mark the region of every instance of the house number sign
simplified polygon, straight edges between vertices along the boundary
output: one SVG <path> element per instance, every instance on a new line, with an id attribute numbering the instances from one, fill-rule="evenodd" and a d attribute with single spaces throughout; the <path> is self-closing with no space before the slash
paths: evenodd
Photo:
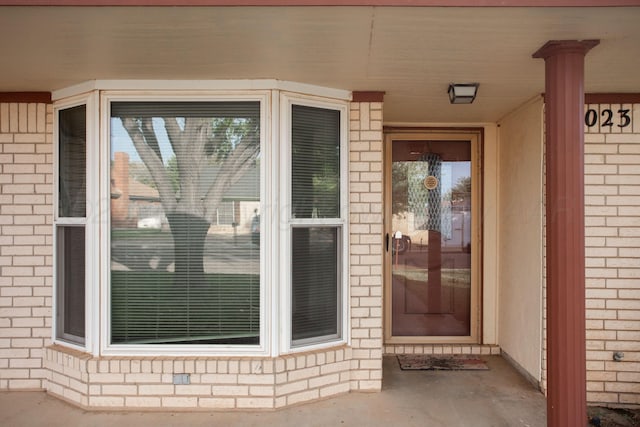
<path id="1" fill-rule="evenodd" d="M 615 125 L 619 128 L 625 128 L 632 125 L 632 117 L 630 109 L 603 109 L 598 115 L 598 111 L 594 109 L 588 109 L 585 113 L 585 125 L 590 128 L 596 126 L 613 128 Z"/>

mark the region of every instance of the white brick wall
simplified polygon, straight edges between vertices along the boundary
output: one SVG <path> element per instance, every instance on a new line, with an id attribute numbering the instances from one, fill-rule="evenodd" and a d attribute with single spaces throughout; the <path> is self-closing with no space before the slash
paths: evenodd
<path id="1" fill-rule="evenodd" d="M 600 114 L 606 107 L 614 112 L 614 127 L 605 126 L 586 128 L 585 139 L 585 204 L 587 343 L 587 381 L 588 399 L 591 403 L 640 404 L 640 298 L 640 104 L 586 105 Z M 634 120 L 633 127 L 619 128 L 615 121 L 618 109 L 628 109 Z M 613 352 L 624 352 L 624 359 L 620 362 L 613 361 Z"/>
<path id="2" fill-rule="evenodd" d="M 374 102 L 353 103 L 350 108 L 350 260 L 351 332 L 352 336 L 353 356 L 351 363 L 351 390 L 376 391 L 381 390 L 382 376 L 382 300 L 383 264 L 382 243 L 383 230 L 382 211 L 383 198 L 382 179 L 383 142 L 382 125 L 382 103 Z"/>
<path id="3" fill-rule="evenodd" d="M 352 349 L 345 347 L 285 356 L 274 358 L 235 358 L 229 357 L 207 358 L 161 358 L 136 358 L 124 357 L 94 358 L 87 354 L 67 349 L 60 346 L 46 348 L 45 367 L 51 372 L 45 386 L 49 392 L 78 405 L 96 407 L 121 407 L 180 409 L 271 409 L 348 392 L 350 388 Z M 190 384 L 173 385 L 173 374 L 190 374 Z"/>
<path id="4" fill-rule="evenodd" d="M 385 354 L 432 354 L 455 355 L 461 354 L 464 355 L 501 355 L 501 349 L 498 345 L 460 344 L 409 344 L 403 345 L 395 344 L 395 345 L 385 345 Z"/>
<path id="5" fill-rule="evenodd" d="M 594 109 L 601 118 L 603 109 L 611 109 L 614 114 L 614 126 L 585 127 L 585 243 L 587 382 L 587 400 L 591 403 L 623 405 L 640 405 L 640 336 L 640 104 L 585 104 L 585 110 Z M 633 126 L 619 128 L 615 119 L 619 109 L 628 109 L 633 119 Z M 624 360 L 617 362 L 613 360 L 613 352 L 624 352 Z M 546 389 L 546 348 L 545 344 L 543 385 Z"/>
<path id="6" fill-rule="evenodd" d="M 94 359 L 88 355 L 50 346 L 52 270 L 52 105 L 0 103 L 0 389 L 44 388 L 80 405 L 159 408 L 275 408 L 355 390 L 376 391 L 381 389 L 382 353 L 449 353 L 498 354 L 497 346 L 389 346 L 383 349 L 382 335 L 382 104 L 363 102 L 350 105 L 350 306 L 351 346 L 275 358 L 122 358 Z M 640 103 L 633 106 L 634 127 L 630 129 L 590 129 L 585 135 L 587 324 L 587 362 L 588 398 L 590 402 L 640 405 L 640 261 Z M 173 385 L 173 373 L 191 373 L 191 385 Z M 623 362 L 611 360 L 615 351 L 625 352 Z"/>
<path id="7" fill-rule="evenodd" d="M 0 104 L 0 148 L 2 199 L 0 218 L 2 249 L 0 256 L 0 311 L 0 389 L 25 388 L 43 388 L 69 401 L 83 406 L 96 407 L 264 409 L 275 408 L 356 390 L 365 391 L 380 390 L 382 375 L 382 103 L 352 103 L 351 107 L 350 186 L 352 193 L 350 210 L 351 244 L 350 310 L 351 318 L 347 320 L 353 327 L 352 345 L 274 358 L 194 358 L 176 357 L 134 358 L 120 357 L 99 358 L 49 343 L 51 318 L 52 212 L 52 107 L 47 105 Z M 191 384 L 173 385 L 173 375 L 177 373 L 189 373 Z"/>
<path id="8" fill-rule="evenodd" d="M 40 389 L 47 374 L 42 359 L 44 347 L 50 344 L 51 307 L 52 241 L 51 231 L 52 217 L 52 105 L 40 103 L 0 103 L 0 389 Z"/>

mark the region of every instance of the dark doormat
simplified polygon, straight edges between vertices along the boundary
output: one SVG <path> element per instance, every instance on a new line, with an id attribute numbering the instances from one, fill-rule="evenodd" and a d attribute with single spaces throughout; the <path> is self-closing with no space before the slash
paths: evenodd
<path id="1" fill-rule="evenodd" d="M 397 355 L 401 370 L 487 370 L 489 369 L 485 362 L 476 356 L 460 355 L 434 355 L 412 354 L 406 355 Z"/>

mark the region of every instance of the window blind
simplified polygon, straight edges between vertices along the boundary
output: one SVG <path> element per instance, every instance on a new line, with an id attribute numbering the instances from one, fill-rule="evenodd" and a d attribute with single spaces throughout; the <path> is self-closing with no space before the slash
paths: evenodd
<path id="1" fill-rule="evenodd" d="M 340 218 L 340 112 L 336 110 L 325 109 L 300 105 L 293 105 L 291 121 L 292 125 L 292 165 L 291 181 L 292 197 L 292 216 L 296 218 Z"/>
<path id="2" fill-rule="evenodd" d="M 301 105 L 292 105 L 291 126 L 291 213 L 292 220 L 291 241 L 291 336 L 293 346 L 339 337 L 341 329 L 341 267 L 340 262 L 342 229 L 340 225 L 341 208 L 340 203 L 340 111 Z M 295 219 L 305 219 L 310 221 L 299 223 Z M 313 224 L 319 221 L 323 224 Z"/>
<path id="3" fill-rule="evenodd" d="M 86 105 L 80 105 L 68 109 L 60 110 L 58 122 L 59 127 L 58 150 L 58 213 L 59 217 L 85 217 L 86 211 Z"/>
<path id="4" fill-rule="evenodd" d="M 58 336 L 77 343 L 83 343 L 85 334 L 85 226 L 57 226 L 57 270 L 58 294 L 57 307 L 58 313 L 57 322 Z"/>
<path id="5" fill-rule="evenodd" d="M 76 221 L 86 216 L 86 104 L 58 110 L 58 174 L 57 178 L 58 184 L 58 212 L 56 222 L 56 338 L 82 345 L 85 341 L 85 225 Z M 70 224 L 72 217 L 75 221 Z"/>
<path id="6" fill-rule="evenodd" d="M 292 230 L 292 336 L 293 342 L 318 337 L 338 336 L 339 331 L 338 317 L 340 290 L 339 282 L 340 229 L 336 227 L 297 227 Z"/>
<path id="7" fill-rule="evenodd" d="M 260 245 L 254 234 L 259 232 L 252 224 L 260 213 L 260 102 L 115 102 L 111 104 L 111 342 L 115 344 L 258 344 L 260 332 Z"/>

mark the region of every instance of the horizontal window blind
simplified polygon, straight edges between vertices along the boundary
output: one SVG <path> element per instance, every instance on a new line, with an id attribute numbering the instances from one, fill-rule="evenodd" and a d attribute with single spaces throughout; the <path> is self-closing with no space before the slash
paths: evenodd
<path id="1" fill-rule="evenodd" d="M 198 117 L 216 119 L 228 118 L 233 119 L 243 118 L 258 121 L 260 117 L 260 109 L 259 102 L 251 101 L 186 102 L 162 102 L 152 101 L 150 102 L 115 102 L 111 103 L 111 117 L 116 117 L 151 118 L 158 117 L 181 118 L 196 118 Z"/>
<path id="2" fill-rule="evenodd" d="M 84 343 L 85 331 L 85 226 L 57 226 L 57 235 L 57 332 L 57 337 L 79 344 Z"/>
<path id="3" fill-rule="evenodd" d="M 86 211 L 86 105 L 81 105 L 59 111 L 58 122 L 59 131 L 58 136 L 58 217 L 85 217 Z"/>
<path id="4" fill-rule="evenodd" d="M 340 229 L 336 227 L 297 227 L 292 230 L 292 280 L 294 285 L 292 291 L 292 338 L 294 342 L 300 340 L 319 337 L 336 337 L 339 333 L 339 327 L 338 316 L 340 293 L 339 279 Z"/>
<path id="5" fill-rule="evenodd" d="M 293 104 L 291 111 L 291 313 L 291 341 L 294 346 L 339 338 L 341 333 L 341 274 L 342 268 L 340 264 L 342 231 L 340 224 L 341 211 L 340 200 L 340 182 L 341 178 L 340 159 L 341 136 L 340 129 L 340 110 Z M 305 219 L 304 223 L 295 222 L 299 219 Z M 322 225 L 313 223 L 322 220 Z M 335 225 L 329 224 L 333 218 Z"/>
<path id="6" fill-rule="evenodd" d="M 111 343 L 119 344 L 260 344 L 260 229 L 252 226 L 260 214 L 260 102 L 114 102 L 111 108 Z"/>
<path id="7" fill-rule="evenodd" d="M 296 218 L 340 218 L 340 111 L 299 105 L 292 105 L 292 124 L 292 162 L 291 166 L 292 216 Z"/>
<path id="8" fill-rule="evenodd" d="M 87 127 L 86 104 L 57 110 L 57 119 L 58 131 L 57 138 L 58 160 L 57 190 L 58 212 L 56 220 L 56 338 L 81 345 L 85 343 L 85 225 L 77 221 L 86 218 L 86 153 Z M 69 225 L 69 219 L 74 219 L 75 224 Z"/>

